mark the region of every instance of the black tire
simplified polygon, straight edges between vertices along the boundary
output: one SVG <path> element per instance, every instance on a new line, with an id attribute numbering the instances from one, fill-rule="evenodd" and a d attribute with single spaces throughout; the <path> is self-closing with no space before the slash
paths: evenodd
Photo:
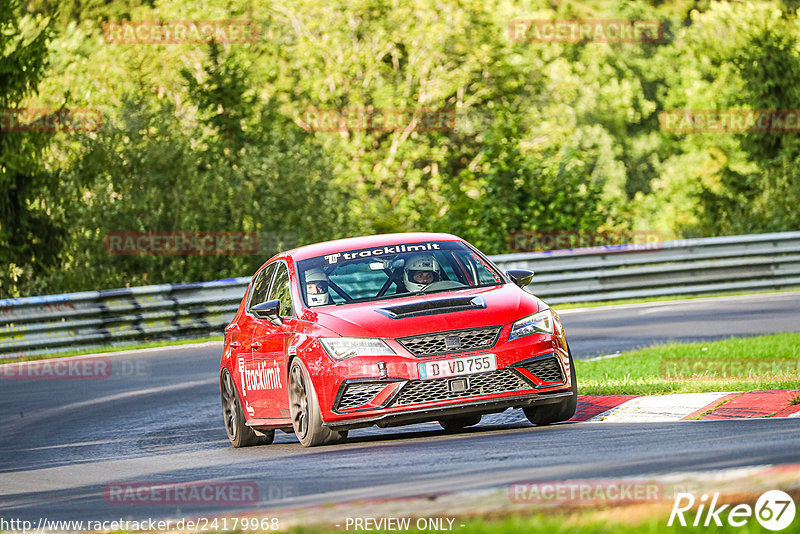
<path id="1" fill-rule="evenodd" d="M 447 431 L 455 431 L 478 424 L 482 418 L 481 414 L 473 414 L 469 415 L 450 417 L 441 419 L 438 422 L 443 429 Z"/>
<path id="2" fill-rule="evenodd" d="M 570 351 L 569 356 L 571 387 L 572 396 L 556 404 L 551 404 L 540 406 L 534 406 L 523 409 L 525 415 L 530 422 L 538 426 L 543 426 L 570 419 L 575 413 L 577 406 L 577 382 L 573 358 Z"/>
<path id="3" fill-rule="evenodd" d="M 258 432 L 246 425 L 246 421 L 235 385 L 230 374 L 226 369 L 221 373 L 220 382 L 222 408 L 226 432 L 234 448 L 271 444 L 274 439 L 274 430 L 262 431 Z"/>
<path id="4" fill-rule="evenodd" d="M 335 431 L 323 426 L 318 400 L 307 370 L 301 359 L 295 358 L 290 365 L 289 376 L 289 400 L 291 417 L 295 435 L 303 446 L 310 447 L 341 442 L 347 437 L 348 431 Z"/>

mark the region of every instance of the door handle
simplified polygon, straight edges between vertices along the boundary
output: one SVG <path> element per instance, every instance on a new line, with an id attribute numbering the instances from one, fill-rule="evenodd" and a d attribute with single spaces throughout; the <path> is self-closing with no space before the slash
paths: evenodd
<path id="1" fill-rule="evenodd" d="M 239 348 L 241 345 L 242 344 L 238 341 L 233 341 L 228 345 L 232 348 Z"/>
<path id="2" fill-rule="evenodd" d="M 260 342 L 253 342 L 251 345 L 252 349 L 257 350 L 261 349 L 262 345 L 262 343 Z"/>

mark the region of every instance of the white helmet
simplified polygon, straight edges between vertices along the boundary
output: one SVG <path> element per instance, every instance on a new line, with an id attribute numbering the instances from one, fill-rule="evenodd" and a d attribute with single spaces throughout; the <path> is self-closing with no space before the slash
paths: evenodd
<path id="1" fill-rule="evenodd" d="M 320 269 L 313 269 L 306 272 L 306 293 L 309 306 L 316 306 L 325 305 L 330 303 L 330 296 L 328 292 L 328 286 L 329 280 L 325 273 Z"/>
<path id="2" fill-rule="evenodd" d="M 411 292 L 422 291 L 431 284 L 441 279 L 438 263 L 432 255 L 418 255 L 410 258 L 406 261 L 404 269 L 404 283 L 407 290 Z"/>

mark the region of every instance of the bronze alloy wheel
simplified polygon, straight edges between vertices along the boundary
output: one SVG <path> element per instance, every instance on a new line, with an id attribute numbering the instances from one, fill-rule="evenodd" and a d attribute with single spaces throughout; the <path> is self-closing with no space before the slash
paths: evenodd
<path id="1" fill-rule="evenodd" d="M 323 425 L 316 393 L 309 377 L 308 371 L 300 358 L 295 358 L 291 363 L 289 375 L 289 396 L 292 424 L 296 435 L 301 444 L 307 447 L 336 443 L 344 440 L 347 436 L 348 431 L 335 431 L 328 428 Z"/>
<path id="2" fill-rule="evenodd" d="M 235 448 L 241 447 L 271 444 L 274 438 L 274 430 L 257 431 L 246 425 L 246 421 L 231 374 L 226 369 L 222 372 L 220 385 L 222 408 L 225 426 L 228 437 Z"/>
<path id="3" fill-rule="evenodd" d="M 305 380 L 302 375 L 302 371 L 300 365 L 293 365 L 290 380 L 290 395 L 292 422 L 296 435 L 301 441 L 306 437 L 308 430 L 308 400 Z"/>

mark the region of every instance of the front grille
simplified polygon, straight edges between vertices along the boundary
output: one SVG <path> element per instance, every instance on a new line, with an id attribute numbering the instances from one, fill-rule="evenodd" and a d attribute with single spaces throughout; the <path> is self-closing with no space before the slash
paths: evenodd
<path id="1" fill-rule="evenodd" d="M 521 379 L 513 372 L 507 369 L 502 369 L 494 371 L 465 376 L 442 379 L 409 381 L 401 390 L 393 405 L 406 405 L 470 397 L 474 396 L 534 389 L 531 385 Z M 465 391 L 457 392 L 450 391 L 449 386 L 450 379 L 468 379 L 468 387 Z"/>
<path id="2" fill-rule="evenodd" d="M 564 376 L 560 365 L 555 357 L 551 357 L 535 361 L 531 363 L 518 367 L 525 369 L 544 382 L 564 382 Z"/>
<path id="3" fill-rule="evenodd" d="M 348 384 L 336 407 L 337 410 L 345 410 L 360 407 L 372 401 L 377 394 L 380 393 L 387 384 L 385 383 L 355 383 Z"/>
<path id="4" fill-rule="evenodd" d="M 396 339 L 400 344 L 413 355 L 419 357 L 454 353 L 491 348 L 496 343 L 500 333 L 501 326 L 475 329 L 451 331 L 407 337 Z"/>

